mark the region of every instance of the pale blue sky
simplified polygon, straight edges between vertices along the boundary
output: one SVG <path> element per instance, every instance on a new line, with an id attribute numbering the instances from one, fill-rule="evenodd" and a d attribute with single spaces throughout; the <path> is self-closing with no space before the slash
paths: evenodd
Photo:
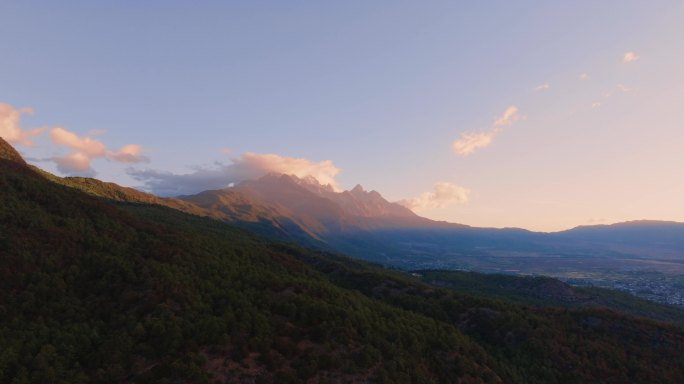
<path id="1" fill-rule="evenodd" d="M 428 195 L 413 202 L 426 205 L 421 215 L 479 226 L 518 226 L 549 231 L 584 224 L 646 218 L 684 221 L 684 129 L 681 115 L 684 105 L 684 3 L 680 1 L 270 1 L 121 1 L 113 2 L 4 0 L 0 6 L 0 103 L 33 109 L 33 114 L 21 114 L 21 129 L 61 127 L 79 136 L 102 142 L 112 154 L 126 144 L 138 144 L 149 162 L 130 164 L 114 161 L 115 155 L 93 157 L 91 165 L 98 178 L 132 186 L 144 184 L 126 174 L 128 168 L 191 174 L 196 167 L 215 168 L 215 161 L 226 165 L 246 152 L 304 158 L 316 163 L 329 159 L 340 171 L 335 180 L 344 190 L 360 183 L 394 200 L 416 198 L 440 182 L 462 187 L 459 203 Z M 33 146 L 17 146 L 22 153 L 35 160 L 68 155 L 75 147 L 55 145 L 48 132 L 36 138 Z M 494 133 L 490 144 L 462 157 L 451 146 L 464 133 Z M 494 123 L 511 105 L 519 109 L 515 119 L 497 128 Z M 41 161 L 37 165 L 60 174 L 53 161 Z M 624 62 L 626 52 L 633 52 L 637 60 Z M 546 83 L 549 89 L 533 90 Z"/>

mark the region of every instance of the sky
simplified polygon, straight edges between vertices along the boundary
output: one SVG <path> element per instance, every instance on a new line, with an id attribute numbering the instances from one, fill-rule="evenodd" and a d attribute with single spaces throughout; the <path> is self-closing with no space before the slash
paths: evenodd
<path id="1" fill-rule="evenodd" d="M 226 1 L 119 1 L 115 2 L 3 0 L 0 5 L 0 133 L 32 163 L 55 174 L 91 176 L 163 195 L 187 194 L 228 185 L 273 171 L 315 178 L 342 191 L 361 184 L 430 218 L 486 227 L 517 227 L 545 231 L 639 219 L 684 220 L 684 2 L 678 1 Z"/>

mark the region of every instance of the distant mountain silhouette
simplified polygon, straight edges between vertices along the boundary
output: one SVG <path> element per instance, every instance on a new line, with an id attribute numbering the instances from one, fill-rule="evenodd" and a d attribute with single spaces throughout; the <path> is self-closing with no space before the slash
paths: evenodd
<path id="1" fill-rule="evenodd" d="M 634 220 L 632 221 L 620 222 L 612 224 L 579 226 L 559 233 L 570 234 L 593 233 L 616 233 L 620 232 L 627 233 L 635 231 L 659 231 L 671 229 L 679 229 L 684 230 L 684 223 L 672 221 L 648 220 Z"/>
<path id="2" fill-rule="evenodd" d="M 323 186 L 314 178 L 298 178 L 297 176 L 272 173 L 255 180 L 244 181 L 233 187 L 220 190 L 205 191 L 195 195 L 179 197 L 184 201 L 189 202 L 211 212 L 222 212 L 224 220 L 235 221 L 268 221 L 279 227 L 286 223 L 288 228 L 298 227 L 299 232 L 306 233 L 319 240 L 343 234 L 383 229 L 402 228 L 451 227 L 455 225 L 422 218 L 403 206 L 389 202 L 376 191 L 365 191 L 360 185 L 349 191 L 336 192 L 330 185 Z"/>
<path id="3" fill-rule="evenodd" d="M 628 250 L 646 255 L 657 256 L 667 253 L 677 252 L 684 255 L 684 223 L 669 221 L 645 220 L 636 220 L 606 225 L 581 226 L 569 230 L 556 233 L 556 237 L 600 245 L 609 246 L 615 249 Z"/>

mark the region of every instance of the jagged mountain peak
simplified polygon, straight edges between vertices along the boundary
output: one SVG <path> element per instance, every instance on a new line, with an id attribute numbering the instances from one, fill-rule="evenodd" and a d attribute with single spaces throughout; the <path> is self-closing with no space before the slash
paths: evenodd
<path id="1" fill-rule="evenodd" d="M 321 197 L 330 200 L 342 208 L 349 215 L 369 218 L 392 217 L 416 217 L 413 213 L 404 207 L 398 205 L 387 201 L 381 194 L 374 190 L 370 191 L 366 191 L 362 185 L 358 184 L 351 190 L 338 192 L 330 184 L 326 185 L 322 185 L 319 181 L 310 175 L 300 179 L 295 176 L 291 176 L 292 180 L 299 185 Z"/>
<path id="2" fill-rule="evenodd" d="M 292 175 L 289 175 L 276 172 L 270 172 L 265 175 L 255 180 L 246 180 L 249 181 L 279 181 L 277 180 L 284 181 L 289 181 L 291 182 L 295 180 L 292 178 L 296 176 Z"/>
<path id="3" fill-rule="evenodd" d="M 271 172 L 255 180 L 246 180 L 224 190 L 243 195 L 253 202 L 252 207 L 261 207 L 260 211 L 276 213 L 277 219 L 281 221 L 286 220 L 302 227 L 306 232 L 318 234 L 373 228 L 418 227 L 430 221 L 416 215 L 405 207 L 387 201 L 377 191 L 366 191 L 360 184 L 348 191 L 338 192 L 331 184 L 323 185 L 315 177 L 309 176 L 302 177 Z M 182 197 L 208 209 L 217 209 L 205 198 L 195 198 L 191 197 Z M 242 204 L 234 200 L 229 202 L 222 200 L 221 204 L 236 205 Z M 217 194 L 217 190 L 206 193 Z M 229 207 L 221 208 L 225 212 Z"/>
<path id="4" fill-rule="evenodd" d="M 299 178 L 295 176 L 292 176 L 295 181 L 299 184 L 312 191 L 318 194 L 327 193 L 335 193 L 335 188 L 330 184 L 322 184 L 318 179 L 310 175 L 308 175 L 302 178 Z"/>
<path id="5" fill-rule="evenodd" d="M 330 192 L 334 193 L 335 191 L 334 187 L 330 184 L 323 184 L 314 177 L 310 175 L 305 176 L 301 178 L 293 174 L 285 174 L 274 172 L 269 172 L 269 173 L 255 180 L 248 180 L 241 182 L 246 184 L 263 183 L 284 183 L 296 185 L 303 187 L 315 193 L 319 194 L 322 192 Z"/>
<path id="6" fill-rule="evenodd" d="M 22 156 L 17 152 L 15 148 L 2 138 L 0 136 L 0 159 L 11 161 L 22 165 L 26 165 L 26 163 Z"/>

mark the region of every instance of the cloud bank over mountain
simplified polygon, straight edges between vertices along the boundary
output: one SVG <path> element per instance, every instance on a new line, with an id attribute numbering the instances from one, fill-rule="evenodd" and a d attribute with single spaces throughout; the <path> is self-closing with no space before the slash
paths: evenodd
<path id="1" fill-rule="evenodd" d="M 231 159 L 231 164 L 217 164 L 213 167 L 196 167 L 191 173 L 181 174 L 152 170 L 141 170 L 130 168 L 126 172 L 136 180 L 144 183 L 144 188 L 156 194 L 164 196 L 185 195 L 207 190 L 224 188 L 232 184 L 247 180 L 254 180 L 270 173 L 294 175 L 300 178 L 313 177 L 323 185 L 330 184 L 334 189 L 338 189 L 335 177 L 341 171 L 329 160 L 317 162 L 302 158 L 285 157 L 275 154 L 261 154 L 246 152 L 239 157 Z"/>

